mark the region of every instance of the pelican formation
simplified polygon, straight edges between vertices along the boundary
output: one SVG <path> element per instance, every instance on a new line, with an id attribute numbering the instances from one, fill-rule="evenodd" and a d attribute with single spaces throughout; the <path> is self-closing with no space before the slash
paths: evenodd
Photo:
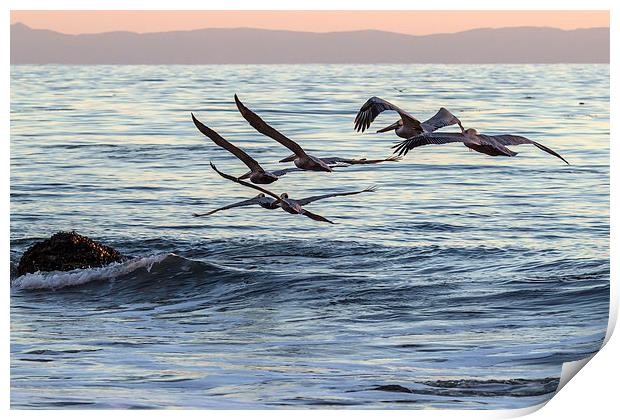
<path id="1" fill-rule="evenodd" d="M 272 127 L 244 105 L 235 93 L 234 98 L 238 109 L 241 114 L 252 127 L 262 134 L 272 138 L 293 152 L 293 155 L 283 159 L 279 162 L 286 162 L 293 161 L 296 167 L 304 170 L 332 172 L 333 165 L 342 162 L 350 165 L 357 164 L 372 164 L 399 160 L 398 157 L 391 157 L 384 159 L 373 160 L 361 159 L 349 159 L 337 157 L 325 158 L 318 158 L 308 154 L 304 150 L 301 146 Z"/>
<path id="2" fill-rule="evenodd" d="M 443 107 L 432 117 L 422 123 L 402 109 L 378 97 L 372 97 L 362 106 L 355 118 L 355 130 L 363 132 L 368 129 L 379 114 L 387 110 L 396 111 L 401 117 L 397 122 L 376 132 L 383 132 L 394 130 L 396 135 L 406 139 L 393 146 L 394 155 L 386 159 L 352 159 L 337 157 L 318 158 L 308 154 L 301 146 L 272 127 L 244 105 L 235 93 L 235 102 L 239 111 L 245 120 L 258 132 L 273 139 L 294 153 L 279 162 L 294 162 L 295 167 L 276 171 L 267 171 L 255 160 L 242 150 L 226 140 L 213 130 L 202 123 L 192 114 L 192 119 L 198 130 L 220 147 L 226 149 L 244 163 L 250 170 L 238 178 L 219 171 L 213 163 L 209 163 L 215 172 L 224 178 L 239 184 L 260 191 L 255 197 L 220 207 L 205 213 L 193 213 L 195 217 L 207 216 L 229 209 L 256 206 L 271 210 L 280 208 L 289 214 L 299 214 L 317 221 L 334 224 L 331 220 L 305 209 L 304 206 L 312 202 L 333 197 L 346 196 L 375 191 L 375 186 L 357 191 L 319 195 L 293 200 L 286 192 L 279 195 L 255 184 L 270 184 L 286 173 L 293 171 L 313 171 L 332 172 L 335 167 L 359 164 L 372 164 L 400 160 L 412 149 L 422 146 L 432 144 L 462 143 L 470 149 L 490 156 L 516 156 L 517 152 L 510 150 L 507 146 L 531 144 L 569 164 L 567 160 L 551 149 L 537 142 L 522 136 L 509 134 L 501 135 L 485 135 L 472 128 L 465 130 L 459 119 Z M 437 132 L 438 129 L 457 124 L 461 128 L 461 132 Z M 248 177 L 250 182 L 244 182 Z"/>
<path id="3" fill-rule="evenodd" d="M 547 147 L 539 143 L 524 137 L 516 135 L 489 135 L 479 134 L 474 128 L 470 128 L 461 133 L 423 133 L 403 141 L 394 146 L 396 153 L 400 156 L 406 155 L 411 149 L 425 145 L 434 144 L 443 144 L 457 142 L 462 142 L 465 146 L 478 152 L 492 156 L 516 156 L 517 153 L 505 147 L 511 145 L 531 144 L 569 164 L 564 158 L 554 151 Z"/>
<path id="4" fill-rule="evenodd" d="M 458 124 L 462 131 L 464 130 L 460 120 L 445 108 L 441 107 L 435 115 L 422 123 L 407 112 L 385 100 L 377 97 L 371 97 L 360 109 L 357 114 L 354 123 L 356 131 L 364 132 L 376 118 L 381 113 L 388 110 L 396 111 L 401 117 L 398 121 L 388 126 L 377 131 L 379 133 L 395 130 L 396 135 L 402 138 L 410 138 L 421 134 L 434 132 L 440 128 L 453 125 Z"/>
<path id="5" fill-rule="evenodd" d="M 226 140 L 216 132 L 199 121 L 192 112 L 191 115 L 194 123 L 200 132 L 212 140 L 217 145 L 227 150 L 243 162 L 250 170 L 250 171 L 240 177 L 240 179 L 245 179 L 249 178 L 252 183 L 261 184 L 269 184 L 277 180 L 286 173 L 299 170 L 298 168 L 291 168 L 274 171 L 267 171 L 263 169 L 259 163 L 242 150 Z"/>

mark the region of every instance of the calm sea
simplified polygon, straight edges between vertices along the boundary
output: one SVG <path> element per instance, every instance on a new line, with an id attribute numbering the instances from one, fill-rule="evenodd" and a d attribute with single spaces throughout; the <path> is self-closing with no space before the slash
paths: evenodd
<path id="1" fill-rule="evenodd" d="M 12 66 L 11 72 L 11 403 L 13 408 L 280 408 L 284 407 L 421 408 L 522 408 L 550 399 L 555 391 L 563 362 L 582 358 L 599 349 L 607 327 L 609 284 L 609 65 L 394 65 L 94 66 Z M 425 120 L 443 105 L 457 114 L 466 126 L 488 134 L 512 133 L 528 136 L 558 151 L 571 166 L 531 146 L 516 146 L 517 158 L 494 158 L 470 151 L 460 144 L 420 147 L 400 162 L 340 168 L 333 173 L 290 173 L 268 188 L 299 198 L 329 192 L 342 192 L 378 185 L 378 192 L 312 203 L 307 208 L 336 222 L 335 226 L 261 207 L 232 210 L 198 220 L 191 215 L 254 196 L 255 192 L 223 179 L 209 169 L 209 160 L 236 176 L 247 170 L 238 160 L 203 137 L 192 124 L 190 112 L 271 169 L 291 152 L 255 131 L 238 115 L 232 94 L 316 156 L 386 158 L 397 137 L 373 132 L 397 119 L 394 113 L 383 113 L 366 134 L 353 132 L 353 119 L 361 104 L 372 95 L 381 96 Z M 74 230 L 113 246 L 133 258 L 131 262 L 107 268 L 16 277 L 14 270 L 24 249 L 58 230 Z"/>

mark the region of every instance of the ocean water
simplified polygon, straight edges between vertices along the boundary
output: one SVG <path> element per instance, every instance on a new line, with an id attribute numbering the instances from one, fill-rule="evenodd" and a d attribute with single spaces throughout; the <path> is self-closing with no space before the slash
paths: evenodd
<path id="1" fill-rule="evenodd" d="M 47 65 L 11 67 L 11 408 L 455 408 L 478 409 L 521 408 L 548 400 L 556 389 L 563 362 L 582 358 L 600 349 L 607 325 L 609 294 L 609 65 L 416 65 L 67 66 Z M 191 123 L 190 112 L 269 168 L 285 168 L 276 162 L 290 154 L 284 147 L 254 131 L 237 113 L 232 94 L 316 156 L 388 157 L 397 137 L 373 132 L 395 121 L 395 113 L 384 113 L 364 135 L 353 130 L 353 117 L 367 97 L 380 95 L 425 120 L 442 105 L 453 111 L 465 125 L 487 134 L 513 133 L 528 136 L 558 151 L 571 166 L 531 146 L 515 146 L 516 158 L 488 157 L 456 144 L 416 148 L 401 162 L 340 168 L 332 173 L 291 173 L 266 188 L 299 197 L 378 186 L 377 192 L 311 203 L 307 208 L 336 222 L 330 225 L 280 211 L 257 208 L 234 209 L 201 219 L 191 215 L 254 196 L 256 192 L 221 178 L 210 169 L 209 162 L 236 176 L 247 171 L 241 162 L 202 136 Z M 26 247 L 60 230 L 74 230 L 113 246 L 132 258 L 126 263 L 95 269 L 16 276 L 15 268 Z"/>

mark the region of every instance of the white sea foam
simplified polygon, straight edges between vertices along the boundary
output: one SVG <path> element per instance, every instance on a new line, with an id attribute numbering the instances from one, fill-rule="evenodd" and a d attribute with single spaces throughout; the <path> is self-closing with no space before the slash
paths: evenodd
<path id="1" fill-rule="evenodd" d="M 137 258 L 121 263 L 115 263 L 102 267 L 83 269 L 77 269 L 65 272 L 60 271 L 28 273 L 17 278 L 12 281 L 12 286 L 21 289 L 57 289 L 69 286 L 75 286 L 98 280 L 109 280 L 132 272 L 137 269 L 145 267 L 149 272 L 152 269 L 153 265 L 161 262 L 166 258 L 174 254 L 167 253 L 145 257 Z"/>

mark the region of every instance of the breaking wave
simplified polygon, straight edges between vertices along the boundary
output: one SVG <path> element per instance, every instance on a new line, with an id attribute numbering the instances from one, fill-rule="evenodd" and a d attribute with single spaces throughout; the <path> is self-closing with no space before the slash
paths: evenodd
<path id="1" fill-rule="evenodd" d="M 110 280 L 130 273 L 138 269 L 143 268 L 150 272 L 154 264 L 158 264 L 167 258 L 175 254 L 160 254 L 151 256 L 139 258 L 135 258 L 121 263 L 115 263 L 102 267 L 83 269 L 77 269 L 66 272 L 55 271 L 51 272 L 43 272 L 29 273 L 16 278 L 12 281 L 12 285 L 20 289 L 57 289 L 72 286 L 76 286 L 95 281 Z"/>

